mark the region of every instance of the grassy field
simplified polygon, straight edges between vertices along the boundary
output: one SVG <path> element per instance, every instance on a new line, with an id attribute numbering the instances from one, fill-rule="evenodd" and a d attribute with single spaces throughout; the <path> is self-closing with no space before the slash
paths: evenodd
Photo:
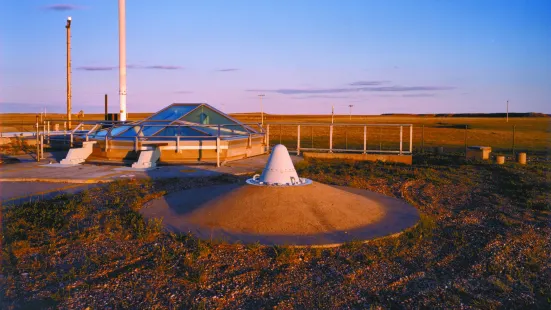
<path id="1" fill-rule="evenodd" d="M 502 166 L 486 163 L 465 162 L 461 157 L 417 154 L 413 166 L 378 163 L 311 160 L 296 165 L 299 175 L 321 182 L 367 189 L 405 200 L 417 208 L 422 216 L 419 225 L 403 234 L 366 243 L 352 242 L 340 247 L 328 249 L 233 244 L 212 240 L 198 240 L 192 236 L 164 232 L 160 221 L 145 221 L 138 212 L 146 201 L 180 189 L 232 182 L 244 182 L 239 177 L 226 177 L 148 181 L 131 180 L 113 183 L 72 196 L 62 196 L 49 201 L 33 202 L 2 210 L 0 308 L 128 308 L 241 309 L 278 308 L 350 308 L 391 309 L 414 308 L 495 308 L 546 309 L 551 308 L 551 219 L 549 163 L 535 163 L 525 166 L 508 163 Z"/>
<path id="2" fill-rule="evenodd" d="M 363 150 L 363 127 L 353 126 L 360 124 L 413 124 L 413 150 L 418 153 L 422 148 L 426 150 L 439 145 L 452 152 L 463 152 L 466 136 L 468 145 L 477 145 L 490 146 L 498 153 L 511 154 L 513 146 L 513 126 L 515 150 L 537 155 L 547 155 L 551 142 L 551 117 L 510 117 L 507 123 L 504 118 L 486 117 L 443 117 L 421 116 L 360 116 L 336 115 L 335 122 L 340 126 L 335 126 L 333 142 L 334 148 Z M 329 131 L 330 115 L 265 115 L 265 122 L 270 125 L 270 144 L 281 143 L 294 150 L 297 144 L 297 126 L 288 123 L 301 124 L 301 147 L 329 148 Z M 375 150 L 397 150 L 399 143 L 399 129 L 395 127 L 381 127 L 368 127 L 367 138 L 367 148 Z M 0 114 L 0 131 L 34 130 L 35 114 Z M 252 113 L 232 115 L 237 119 L 246 123 L 260 123 L 260 115 Z M 151 113 L 129 113 L 129 120 L 138 120 L 147 117 Z M 404 151 L 409 149 L 409 129 L 403 128 Z M 84 120 L 97 120 L 102 118 L 103 114 L 86 114 Z M 47 118 L 61 120 L 64 115 L 51 113 Z M 57 122 L 63 130 L 63 121 L 52 121 L 51 128 Z M 309 124 L 325 124 L 313 126 Z"/>

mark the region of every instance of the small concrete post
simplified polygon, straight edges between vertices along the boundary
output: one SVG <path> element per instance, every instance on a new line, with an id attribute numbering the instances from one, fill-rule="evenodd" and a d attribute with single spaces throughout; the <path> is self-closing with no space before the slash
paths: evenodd
<path id="1" fill-rule="evenodd" d="M 300 125 L 297 125 L 297 155 L 300 155 L 300 134 L 301 136 L 300 131 Z"/>
<path id="2" fill-rule="evenodd" d="M 333 151 L 332 152 L 333 146 L 333 125 L 330 125 L 330 129 L 329 142 L 329 152 L 332 153 Z"/>
<path id="3" fill-rule="evenodd" d="M 413 148 L 413 125 L 410 125 L 410 131 L 409 148 L 409 153 L 412 154 Z"/>
<path id="4" fill-rule="evenodd" d="M 517 162 L 522 165 L 525 165 L 527 162 L 527 157 L 526 153 L 522 152 L 520 152 L 519 154 L 518 152 L 517 158 Z"/>
<path id="5" fill-rule="evenodd" d="M 400 141 L 399 150 L 399 154 L 402 155 L 403 147 L 403 126 L 400 126 Z"/>
<path id="6" fill-rule="evenodd" d="M 367 126 L 364 126 L 364 133 L 363 137 L 364 135 L 363 142 L 363 154 L 366 154 L 367 146 Z"/>
<path id="7" fill-rule="evenodd" d="M 37 162 L 40 161 L 40 154 L 39 137 L 39 117 L 40 116 L 36 115 L 36 125 L 35 123 L 36 129 L 36 134 L 35 138 L 36 140 L 36 158 Z"/>
<path id="8" fill-rule="evenodd" d="M 265 143 L 268 149 L 269 152 L 270 135 L 270 126 L 268 123 L 266 126 L 266 130 L 265 139 L 266 139 Z"/>
<path id="9" fill-rule="evenodd" d="M 499 156 L 496 156 L 496 163 L 500 165 L 504 164 L 505 162 L 505 156 L 501 155 L 497 155 Z"/>
<path id="10" fill-rule="evenodd" d="M 220 167 L 220 136 L 217 136 L 216 139 L 216 153 L 217 163 L 217 167 Z"/>
<path id="11" fill-rule="evenodd" d="M 40 134 L 40 159 L 43 159 L 44 157 L 44 135 L 42 134 Z"/>
<path id="12" fill-rule="evenodd" d="M 176 153 L 179 153 L 180 149 L 180 137 L 178 134 L 176 137 Z"/>

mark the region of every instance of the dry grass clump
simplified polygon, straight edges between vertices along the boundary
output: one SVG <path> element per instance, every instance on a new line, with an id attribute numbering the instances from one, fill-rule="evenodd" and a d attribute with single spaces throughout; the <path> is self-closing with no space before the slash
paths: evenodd
<path id="1" fill-rule="evenodd" d="M 3 209 L 1 284 L 0 308 L 34 307 L 71 308 L 348 308 L 535 308 L 548 309 L 551 305 L 551 232 L 548 194 L 551 188 L 548 177 L 551 165 L 547 162 L 522 166 L 463 162 L 460 158 L 418 156 L 413 167 L 394 164 L 311 160 L 297 165 L 300 175 L 322 182 L 365 188 L 403 199 L 417 207 L 422 214 L 420 224 L 398 236 L 385 238 L 364 243 L 356 241 L 331 249 L 229 244 L 223 241 L 202 241 L 189 234 L 176 234 L 163 231 L 159 221 L 146 221 L 136 212 L 146 200 L 178 189 L 236 181 L 231 177 L 176 180 L 161 182 L 125 181 L 72 196 L 59 197 L 53 200 Z"/>

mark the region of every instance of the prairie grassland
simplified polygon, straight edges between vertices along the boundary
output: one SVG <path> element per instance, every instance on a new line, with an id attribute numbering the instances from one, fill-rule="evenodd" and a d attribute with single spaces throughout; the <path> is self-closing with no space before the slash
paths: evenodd
<path id="1" fill-rule="evenodd" d="M 392 309 L 415 308 L 439 308 L 452 309 L 475 308 L 494 309 L 498 308 L 547 309 L 551 306 L 551 225 L 549 163 L 538 163 L 522 166 L 511 163 L 500 166 L 489 163 L 468 163 L 458 157 L 417 154 L 413 166 L 383 163 L 311 160 L 299 163 L 296 167 L 300 175 L 321 182 L 371 190 L 407 201 L 421 212 L 421 220 L 418 226 L 400 235 L 363 243 L 353 242 L 331 249 L 229 244 L 221 240 L 199 240 L 190 234 L 174 234 L 163 230 L 160 221 L 145 221 L 138 211 L 146 201 L 174 191 L 194 187 L 244 181 L 230 176 L 159 181 L 122 181 L 74 195 L 3 209 L 0 266 L 0 308 L 182 308 L 187 309 L 332 308 Z"/>
<path id="2" fill-rule="evenodd" d="M 450 151 L 463 151 L 466 137 L 468 145 L 478 145 L 491 146 L 495 151 L 510 154 L 513 146 L 513 127 L 515 127 L 514 141 L 516 150 L 541 155 L 547 154 L 551 143 L 551 117 L 510 117 L 507 123 L 504 118 L 488 117 L 443 117 L 421 116 L 372 116 L 352 115 L 352 119 L 347 115 L 336 115 L 334 132 L 333 148 L 363 150 L 363 127 L 345 125 L 378 124 L 413 124 L 413 149 L 418 152 L 422 146 L 426 149 L 437 146 L 442 146 Z M 282 143 L 292 149 L 297 146 L 297 125 L 285 125 L 285 123 L 301 123 L 301 147 L 329 148 L 329 128 L 325 126 L 313 126 L 308 124 L 328 124 L 332 121 L 330 115 L 273 115 L 265 114 L 265 123 L 270 124 L 270 132 L 271 144 Z M 374 150 L 397 150 L 399 142 L 399 129 L 395 127 L 369 127 L 367 134 L 367 148 Z M 35 114 L 0 114 L 0 131 L 32 131 L 35 121 Z M 232 116 L 245 123 L 260 123 L 260 115 L 253 113 L 233 114 Z M 57 122 L 63 130 L 63 114 L 49 114 L 47 118 L 52 120 L 51 127 Z M 129 113 L 129 120 L 139 120 L 151 115 L 151 113 Z M 409 130 L 404 127 L 403 136 L 404 150 L 409 150 Z M 85 114 L 84 120 L 96 120 L 103 119 L 103 114 Z M 77 116 L 73 115 L 74 123 L 78 123 Z"/>

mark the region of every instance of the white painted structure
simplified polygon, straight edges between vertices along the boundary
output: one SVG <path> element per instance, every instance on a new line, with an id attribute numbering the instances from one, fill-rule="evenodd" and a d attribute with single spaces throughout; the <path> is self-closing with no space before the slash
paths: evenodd
<path id="1" fill-rule="evenodd" d="M 94 141 L 90 141 L 84 142 L 82 148 L 71 148 L 67 154 L 66 158 L 61 160 L 59 164 L 66 165 L 75 165 L 79 164 L 84 163 L 87 158 L 92 154 L 93 150 L 93 145 L 98 142 Z"/>
<path id="2" fill-rule="evenodd" d="M 256 175 L 251 179 L 247 180 L 247 183 L 253 185 L 267 185 L 286 186 L 307 185 L 312 183 L 311 179 L 299 178 L 287 149 L 284 145 L 279 144 L 274 147 L 266 165 L 261 175 Z"/>

